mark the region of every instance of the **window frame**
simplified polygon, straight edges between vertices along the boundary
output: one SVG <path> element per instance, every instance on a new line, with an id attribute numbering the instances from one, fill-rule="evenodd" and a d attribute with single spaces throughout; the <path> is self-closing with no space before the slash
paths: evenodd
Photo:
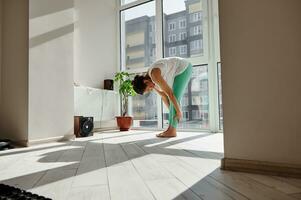
<path id="1" fill-rule="evenodd" d="M 202 46 L 203 48 L 202 44 L 202 40 L 200 39 L 196 39 L 198 40 L 194 40 L 190 42 L 190 48 L 193 52 L 194 51 L 201 49 Z"/>
<path id="2" fill-rule="evenodd" d="M 168 31 L 175 31 L 176 29 L 176 22 L 172 22 L 168 23 Z M 169 25 L 172 25 L 172 29 L 170 28 L 171 26 Z"/>
<path id="3" fill-rule="evenodd" d="M 196 12 L 192 13 L 191 13 L 189 17 L 190 17 L 190 22 L 194 23 L 195 22 L 201 21 L 202 16 L 201 15 L 200 13 Z"/>
<path id="4" fill-rule="evenodd" d="M 179 33 L 179 41 L 182 41 L 186 39 L 187 37 L 187 32 L 185 31 L 183 31 Z M 183 39 L 182 37 L 183 35 Z"/>
<path id="5" fill-rule="evenodd" d="M 178 41 L 177 40 L 176 34 L 174 33 L 170 35 L 169 34 L 168 41 L 170 43 Z"/>
<path id="6" fill-rule="evenodd" d="M 185 44 L 185 45 L 181 45 L 179 46 L 179 53 L 180 55 L 187 55 L 187 45 Z M 182 52 L 183 49 L 185 49 L 185 52 Z M 182 49 L 182 48 L 184 48 Z"/>
<path id="7" fill-rule="evenodd" d="M 186 23 L 186 19 L 180 19 L 179 22 L 179 29 L 185 29 L 187 27 Z M 183 22 L 184 26 L 181 25 L 181 22 Z"/>
<path id="8" fill-rule="evenodd" d="M 203 39 L 204 53 L 203 58 L 190 58 L 190 62 L 196 67 L 204 64 L 208 65 L 208 84 L 209 112 L 208 121 L 209 119 L 209 129 L 185 129 L 182 131 L 199 131 L 204 130 L 212 132 L 221 132 L 219 122 L 219 103 L 217 72 L 216 62 L 220 62 L 219 41 L 218 28 L 219 30 L 218 15 L 218 0 L 201 0 L 205 5 L 204 16 L 207 16 L 207 19 L 202 19 L 202 17 L 196 21 L 203 21 L 205 27 L 202 28 L 203 33 L 203 37 L 208 39 Z M 128 9 L 150 2 L 155 2 L 155 24 L 156 28 L 152 31 L 155 32 L 156 50 L 156 59 L 164 58 L 164 45 L 163 40 L 164 36 L 163 21 L 163 0 L 138 0 L 121 6 L 121 2 L 120 0 L 117 13 L 118 25 L 117 37 L 118 41 L 117 46 L 119 52 L 118 57 L 118 71 L 122 70 L 122 60 L 123 58 L 121 53 L 122 47 L 122 31 L 121 27 L 122 21 L 121 16 L 121 12 Z M 158 127 L 150 130 L 163 130 L 163 104 L 161 98 L 157 94 L 158 111 Z M 148 67 L 144 67 L 142 68 L 124 70 L 131 74 L 134 73 L 142 73 L 147 71 Z M 174 24 L 174 28 L 172 31 L 177 29 L 176 24 Z M 134 128 L 139 129 L 148 130 L 148 128 Z M 212 48 L 208 48 L 210 44 Z M 187 26 L 187 19 L 186 21 L 186 28 Z M 187 36 L 189 33 L 186 33 L 186 38 Z M 189 49 L 187 45 L 187 52 Z"/>
<path id="9" fill-rule="evenodd" d="M 169 47 L 168 51 L 169 50 L 168 54 L 169 52 L 169 56 L 175 56 L 177 53 L 177 47 Z M 171 52 L 172 52 L 172 53 L 171 54 Z"/>

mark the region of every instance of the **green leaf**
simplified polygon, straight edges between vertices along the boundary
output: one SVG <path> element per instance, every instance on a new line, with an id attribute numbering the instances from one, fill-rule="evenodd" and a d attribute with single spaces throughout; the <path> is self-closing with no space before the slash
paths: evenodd
<path id="1" fill-rule="evenodd" d="M 133 88 L 132 81 L 129 79 L 130 75 L 128 72 L 123 72 L 123 71 L 115 74 L 114 81 L 118 83 L 119 90 L 118 90 L 120 94 L 122 99 L 122 103 L 127 102 L 127 98 L 130 96 L 135 96 L 136 94 L 136 93 Z M 127 112 L 122 109 L 122 113 Z M 122 108 L 124 108 L 123 106 Z"/>

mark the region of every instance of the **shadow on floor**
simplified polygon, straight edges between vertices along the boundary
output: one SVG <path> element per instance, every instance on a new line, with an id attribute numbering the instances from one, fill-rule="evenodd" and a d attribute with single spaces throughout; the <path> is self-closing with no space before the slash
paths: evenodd
<path id="1" fill-rule="evenodd" d="M 60 146 L 64 146 L 75 147 L 71 148 L 47 153 L 41 155 L 42 157 L 37 161 L 43 163 L 72 163 L 63 166 L 50 169 L 43 170 L 17 177 L 0 181 L 2 183 L 14 186 L 17 186 L 25 190 L 30 189 L 51 183 L 82 174 L 90 172 L 122 163 L 132 159 L 151 154 L 159 154 L 177 156 L 202 158 L 219 160 L 223 157 L 223 153 L 202 151 L 167 148 L 169 146 L 189 141 L 208 136 L 213 134 L 207 134 L 205 135 L 199 135 L 185 138 L 168 142 L 169 138 L 154 138 L 136 141 L 125 142 L 116 144 L 106 143 L 104 140 L 117 137 L 113 137 L 84 141 L 75 141 L 70 144 L 65 144 Z M 57 176 L 46 182 L 40 180 L 50 172 L 57 171 L 71 170 L 69 169 L 75 169 L 76 174 L 70 173 L 63 176 Z M 89 160 L 88 158 L 100 160 L 98 164 L 93 164 L 89 165 Z M 130 154 L 125 150 L 126 148 L 135 149 L 135 152 Z M 45 148 L 41 148 L 38 150 L 43 150 L 51 147 L 46 147 Z M 153 144 L 160 142 L 159 146 Z M 152 145 L 151 147 L 147 147 L 147 145 Z M 132 136 L 131 134 L 126 136 Z M 124 135 L 119 137 L 125 137 Z M 26 184 L 19 184 L 24 183 Z"/>
<path id="2" fill-rule="evenodd" d="M 76 142 L 68 141 L 60 141 L 57 143 L 61 143 L 61 144 L 54 146 L 39 147 L 35 147 L 32 149 L 28 149 L 28 147 L 23 147 L 17 148 L 12 151 L 4 152 L 6 151 L 0 152 L 0 156 L 5 156 L 9 155 L 20 154 L 25 153 L 38 151 L 50 149 L 67 146 L 71 144 L 74 146 L 76 145 Z M 149 131 L 142 131 L 144 132 L 126 134 L 124 135 L 108 137 L 104 138 L 105 139 L 112 139 L 116 138 L 127 137 L 135 135 L 139 135 L 151 132 Z M 87 141 L 91 141 L 89 142 L 95 141 L 102 140 L 100 139 L 93 139 L 89 140 L 84 140 Z M 117 132 L 121 132 L 117 130 L 118 131 L 111 131 L 109 132 L 113 134 L 112 135 Z M 107 134 L 107 131 L 104 131 L 102 132 Z"/>

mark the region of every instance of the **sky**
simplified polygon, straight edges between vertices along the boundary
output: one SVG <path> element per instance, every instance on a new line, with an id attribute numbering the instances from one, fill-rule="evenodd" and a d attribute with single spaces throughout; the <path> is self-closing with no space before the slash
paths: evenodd
<path id="1" fill-rule="evenodd" d="M 155 14 L 155 1 L 153 1 L 124 11 L 123 12 L 125 15 L 125 19 L 126 21 L 132 19 L 147 15 L 148 16 L 154 16 Z M 185 10 L 185 0 L 163 0 L 163 10 L 165 14 L 169 14 Z M 132 2 L 135 0 L 125 0 L 126 3 Z"/>

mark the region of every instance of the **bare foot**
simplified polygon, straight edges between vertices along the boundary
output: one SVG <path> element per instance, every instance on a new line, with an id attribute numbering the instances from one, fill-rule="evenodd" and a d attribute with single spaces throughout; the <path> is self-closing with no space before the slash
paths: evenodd
<path id="1" fill-rule="evenodd" d="M 172 127 L 169 127 L 167 130 L 161 133 L 156 135 L 158 137 L 167 138 L 172 137 L 176 137 L 176 129 Z"/>
<path id="2" fill-rule="evenodd" d="M 168 130 L 165 130 L 165 131 L 155 135 L 157 136 L 155 137 L 164 137 L 166 133 Z"/>

